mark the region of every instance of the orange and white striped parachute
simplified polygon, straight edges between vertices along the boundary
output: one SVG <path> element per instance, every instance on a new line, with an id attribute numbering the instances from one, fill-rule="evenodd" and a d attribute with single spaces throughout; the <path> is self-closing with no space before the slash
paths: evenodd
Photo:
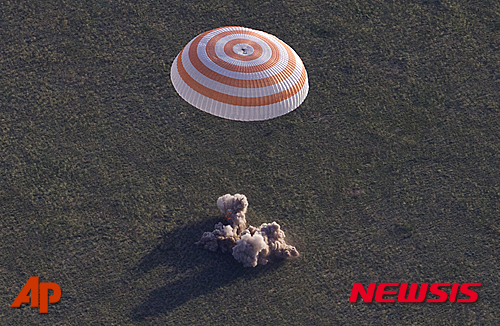
<path id="1" fill-rule="evenodd" d="M 305 99 L 309 89 L 307 73 L 301 59 L 292 48 L 274 36 L 264 32 L 242 27 L 233 27 L 218 28 L 201 34 L 190 41 L 174 60 L 171 69 L 171 79 L 175 89 L 184 100 L 201 110 L 220 117 L 235 120 L 245 121 L 266 120 L 283 115 L 297 108 Z"/>

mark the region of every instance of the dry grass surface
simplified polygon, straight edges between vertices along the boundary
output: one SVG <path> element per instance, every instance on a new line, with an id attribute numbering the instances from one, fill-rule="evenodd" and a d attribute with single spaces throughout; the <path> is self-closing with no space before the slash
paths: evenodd
<path id="1" fill-rule="evenodd" d="M 400 3 L 396 1 L 158 1 L 9 1 L 0 4 L 0 324 L 5 325 L 148 325 L 494 325 L 498 318 L 500 211 L 500 6 L 497 1 L 433 0 Z M 270 32 L 292 46 L 304 61 L 310 78 L 310 94 L 302 106 L 286 116 L 263 122 L 243 123 L 216 118 L 190 106 L 177 95 L 169 79 L 170 64 L 184 45 L 201 32 L 224 25 L 238 25 Z M 214 254 L 193 246 L 204 231 L 212 229 L 219 215 L 215 200 L 222 194 L 245 193 L 250 203 L 247 219 L 252 226 L 275 220 L 285 229 L 289 241 L 303 254 L 299 259 L 250 269 L 239 266 L 230 255 Z M 471 304 L 382 304 L 348 303 L 353 282 L 482 282 L 477 303 Z M 8 307 L 30 276 L 39 276 L 42 282 L 57 282 L 62 288 L 62 299 L 44 315 L 26 305 L 16 309 Z"/>

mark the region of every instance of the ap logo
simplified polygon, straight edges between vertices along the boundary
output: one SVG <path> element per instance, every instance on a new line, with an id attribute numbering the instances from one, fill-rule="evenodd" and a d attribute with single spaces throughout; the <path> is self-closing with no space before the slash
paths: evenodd
<path id="1" fill-rule="evenodd" d="M 56 283 L 49 282 L 45 282 L 39 283 L 39 277 L 32 276 L 26 283 L 10 307 L 19 307 L 23 303 L 31 303 L 31 307 L 39 307 L 40 313 L 48 313 L 48 303 L 55 303 L 59 301 L 61 297 L 61 291 L 60 286 Z M 49 298 L 49 289 L 53 291 L 53 293 Z"/>

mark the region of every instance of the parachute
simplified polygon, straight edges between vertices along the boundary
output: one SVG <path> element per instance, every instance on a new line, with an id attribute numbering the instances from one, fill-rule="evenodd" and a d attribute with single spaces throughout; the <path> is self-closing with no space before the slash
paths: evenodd
<path id="1" fill-rule="evenodd" d="M 231 26 L 219 28 L 202 33 L 189 42 L 178 55 L 171 66 L 171 79 L 174 87 L 180 96 L 189 103 L 199 109 L 216 116 L 232 120 L 251 121 L 272 119 L 290 112 L 300 106 L 305 99 L 309 89 L 307 72 L 300 58 L 292 48 L 274 36 L 264 32 L 247 28 Z"/>

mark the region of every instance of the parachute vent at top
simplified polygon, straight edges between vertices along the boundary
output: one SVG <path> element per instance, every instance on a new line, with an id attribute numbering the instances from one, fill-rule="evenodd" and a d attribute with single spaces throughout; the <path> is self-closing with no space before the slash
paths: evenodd
<path id="1" fill-rule="evenodd" d="M 199 109 L 219 117 L 235 120 L 245 121 L 266 120 L 283 115 L 297 108 L 305 99 L 309 89 L 307 73 L 301 59 L 292 48 L 274 36 L 264 32 L 242 27 L 222 27 L 203 33 L 191 40 L 177 56 L 171 67 L 171 79 L 174 87 L 182 98 Z"/>

